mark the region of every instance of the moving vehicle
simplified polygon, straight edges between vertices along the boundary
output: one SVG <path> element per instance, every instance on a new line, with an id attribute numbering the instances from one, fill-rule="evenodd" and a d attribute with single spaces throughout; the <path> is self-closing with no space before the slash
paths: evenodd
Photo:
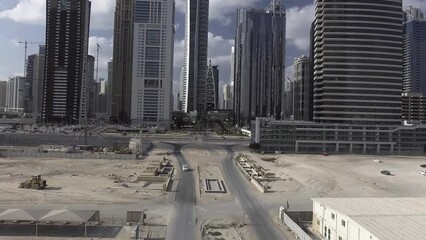
<path id="1" fill-rule="evenodd" d="M 19 188 L 30 189 L 40 190 L 41 189 L 45 189 L 47 185 L 46 182 L 46 180 L 41 178 L 41 175 L 35 175 L 37 176 L 32 176 L 31 179 L 27 180 L 28 181 L 22 182 L 19 186 Z"/>
<path id="2" fill-rule="evenodd" d="M 189 166 L 187 164 L 183 164 L 182 167 L 182 171 L 185 172 L 189 171 Z"/>
<path id="3" fill-rule="evenodd" d="M 426 171 L 420 171 L 420 175 L 421 174 L 424 176 L 426 176 Z"/>

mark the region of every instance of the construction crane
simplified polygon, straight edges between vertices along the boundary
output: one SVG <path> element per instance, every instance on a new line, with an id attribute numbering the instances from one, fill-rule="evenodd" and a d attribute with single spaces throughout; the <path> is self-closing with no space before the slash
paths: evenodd
<path id="1" fill-rule="evenodd" d="M 24 58 L 24 75 L 26 78 L 27 59 L 28 44 L 45 44 L 42 42 L 29 42 L 25 40 L 26 41 L 21 41 L 17 42 L 20 44 L 24 44 L 25 49 Z"/>

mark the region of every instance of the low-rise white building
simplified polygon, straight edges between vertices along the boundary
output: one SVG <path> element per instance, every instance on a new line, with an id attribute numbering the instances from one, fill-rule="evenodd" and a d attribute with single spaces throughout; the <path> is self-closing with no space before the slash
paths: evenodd
<path id="1" fill-rule="evenodd" d="M 313 213 L 312 226 L 314 230 L 322 239 L 336 240 L 411 240 L 426 239 L 426 198 L 313 198 Z"/>

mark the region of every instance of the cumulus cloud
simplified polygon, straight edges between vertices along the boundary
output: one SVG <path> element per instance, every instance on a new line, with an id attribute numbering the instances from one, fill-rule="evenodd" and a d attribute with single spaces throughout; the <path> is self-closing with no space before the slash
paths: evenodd
<path id="1" fill-rule="evenodd" d="M 96 59 L 97 55 L 97 44 L 99 44 L 100 45 L 102 49 L 100 49 L 99 54 L 99 77 L 102 78 L 107 79 L 107 66 L 108 62 L 112 56 L 113 48 L 113 39 L 111 38 L 93 36 L 89 38 L 89 55 L 93 55 Z"/>
<path id="2" fill-rule="evenodd" d="M 411 7 L 410 6 L 414 7 L 419 8 L 424 12 L 422 13 L 426 13 L 426 1 L 424 0 L 405 0 L 403 1 L 404 9 Z"/>
<path id="3" fill-rule="evenodd" d="M 241 9 L 250 8 L 257 5 L 262 0 L 210 0 L 209 5 L 209 19 L 217 21 L 223 25 L 229 25 L 231 22 L 231 18 L 230 14 L 235 14 L 236 9 L 243 8 Z M 176 9 L 182 13 L 185 13 L 185 0 L 176 0 Z"/>
<path id="4" fill-rule="evenodd" d="M 314 19 L 314 5 L 313 4 L 302 7 L 295 7 L 287 9 L 287 43 L 296 46 L 300 50 L 307 50 L 309 45 L 310 37 L 310 28 L 311 24 Z"/>
<path id="5" fill-rule="evenodd" d="M 8 19 L 20 23 L 39 25 L 45 25 L 46 9 L 46 0 L 19 0 L 14 6 L 10 8 L 0 12 L 0 19 Z M 92 0 L 91 17 L 91 28 L 99 30 L 113 30 L 113 12 L 115 0 Z"/>
<path id="6" fill-rule="evenodd" d="M 20 0 L 15 6 L 9 9 L 0 12 L 0 18 L 5 19 L 9 19 L 19 23 L 40 24 L 45 24 L 45 17 L 46 13 L 45 9 L 46 5 L 46 0 Z"/>

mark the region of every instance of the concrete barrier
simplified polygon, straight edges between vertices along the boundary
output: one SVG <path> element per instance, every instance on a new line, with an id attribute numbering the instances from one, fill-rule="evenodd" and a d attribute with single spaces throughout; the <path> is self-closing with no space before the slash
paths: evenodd
<path id="1" fill-rule="evenodd" d="M 163 186 L 163 190 L 166 191 L 169 189 L 169 186 L 172 181 L 172 179 L 174 171 L 174 167 L 173 167 L 170 173 L 169 174 L 169 175 L 166 182 Z"/>
<path id="2" fill-rule="evenodd" d="M 238 169 L 242 172 L 245 177 L 246 175 L 247 180 L 251 182 L 257 189 L 263 193 L 267 192 L 266 188 L 256 179 L 250 176 L 250 175 L 246 170 L 237 159 L 235 162 L 235 165 L 236 163 Z"/>
<path id="3" fill-rule="evenodd" d="M 251 178 L 250 182 L 260 191 L 263 193 L 267 192 L 265 187 L 258 181 L 254 178 Z"/>
<path id="4" fill-rule="evenodd" d="M 155 176 L 143 175 L 144 176 L 139 176 L 137 177 L 137 181 L 156 182 L 166 182 L 168 178 L 168 177 L 159 176 Z"/>
<path id="5" fill-rule="evenodd" d="M 23 157 L 28 158 L 53 158 L 76 159 L 94 159 L 115 160 L 136 160 L 137 158 L 135 154 L 90 154 L 74 153 L 70 153 L 52 152 L 44 153 L 28 151 L 16 151 L 9 150 L 0 152 L 0 156 L 4 157 L 15 158 Z"/>

